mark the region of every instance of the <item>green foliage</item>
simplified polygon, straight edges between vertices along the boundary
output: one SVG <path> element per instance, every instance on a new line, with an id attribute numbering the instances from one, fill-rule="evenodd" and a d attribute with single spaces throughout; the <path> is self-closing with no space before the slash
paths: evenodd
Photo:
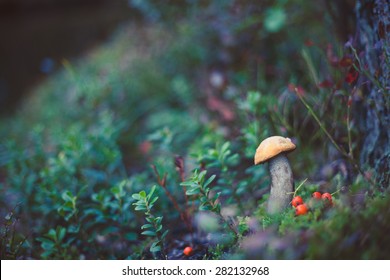
<path id="1" fill-rule="evenodd" d="M 155 195 L 156 187 L 157 186 L 153 186 L 148 194 L 144 191 L 132 195 L 132 198 L 137 201 L 133 203 L 136 211 L 140 211 L 144 213 L 147 223 L 141 226 L 141 234 L 146 236 L 153 237 L 157 240 L 150 245 L 150 252 L 157 254 L 161 253 L 162 257 L 166 259 L 166 253 L 164 247 L 165 238 L 168 233 L 168 230 L 163 231 L 162 221 L 163 217 L 161 216 L 155 216 L 152 211 L 152 209 L 159 197 Z"/>
<path id="2" fill-rule="evenodd" d="M 267 9 L 265 19 L 264 26 L 267 31 L 272 33 L 280 31 L 284 26 L 286 21 L 286 16 L 287 18 L 285 11 L 281 8 L 277 7 L 274 7 Z"/>
<path id="3" fill-rule="evenodd" d="M 70 258 L 69 250 L 72 243 L 74 239 L 72 238 L 66 238 L 67 233 L 66 229 L 58 225 L 55 229 L 53 228 L 48 231 L 43 237 L 37 238 L 41 245 L 44 251 L 41 255 L 42 258 L 47 259 L 66 259 Z"/>
<path id="4" fill-rule="evenodd" d="M 200 154 L 197 159 L 198 162 L 205 164 L 209 168 L 217 168 L 221 170 L 221 172 L 227 172 L 229 167 L 233 167 L 238 164 L 239 156 L 238 154 L 232 154 L 230 147 L 231 144 L 228 142 L 226 142 L 221 145 L 219 145 L 215 148 L 208 149 L 207 154 Z"/>
<path id="5" fill-rule="evenodd" d="M 17 227 L 18 219 L 14 212 L 16 208 L 5 215 L 1 228 L 0 237 L 1 235 L 1 243 L 0 252 L 2 260 L 7 259 L 16 259 L 20 258 L 20 251 L 22 247 L 28 245 L 26 241 L 27 237 L 24 236 L 17 232 Z"/>
<path id="6" fill-rule="evenodd" d="M 221 210 L 221 205 L 219 202 L 219 198 L 222 192 L 217 192 L 211 195 L 211 184 L 217 176 L 213 175 L 206 179 L 206 175 L 207 171 L 206 170 L 199 172 L 195 170 L 189 180 L 181 183 L 182 186 L 188 187 L 186 195 L 194 197 L 199 201 L 199 207 L 198 205 L 200 211 L 209 211 L 216 214 L 221 220 L 224 224 L 224 226 L 227 226 L 233 234 L 235 239 L 237 236 L 237 232 L 234 226 L 233 227 L 227 219 L 222 215 Z"/>
<path id="7" fill-rule="evenodd" d="M 218 199 L 221 193 L 217 193 L 210 199 L 210 193 L 211 189 L 209 186 L 212 182 L 215 179 L 216 175 L 211 175 L 206 181 L 206 175 L 207 171 L 203 171 L 199 173 L 196 169 L 190 179 L 180 184 L 189 188 L 187 190 L 185 195 L 192 196 L 199 196 L 200 203 L 199 208 L 202 211 L 211 211 L 220 214 L 220 210 L 221 208 L 219 202 L 218 204 Z"/>
<path id="8" fill-rule="evenodd" d="M 77 196 L 73 196 L 71 192 L 69 191 L 67 191 L 62 194 L 62 198 L 64 202 L 64 204 L 58 208 L 58 213 L 67 221 L 77 214 L 77 208 L 76 206 Z"/>

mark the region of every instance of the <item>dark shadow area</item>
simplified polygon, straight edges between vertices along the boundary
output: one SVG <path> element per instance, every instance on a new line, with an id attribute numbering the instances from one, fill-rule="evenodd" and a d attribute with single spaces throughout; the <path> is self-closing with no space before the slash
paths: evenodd
<path id="1" fill-rule="evenodd" d="M 34 1 L 18 0 L 0 0 L 0 115 L 8 114 L 13 111 L 30 88 L 60 67 L 62 59 L 72 59 L 106 39 L 110 33 L 122 22 L 138 16 L 129 7 L 125 0 L 38 0 Z"/>

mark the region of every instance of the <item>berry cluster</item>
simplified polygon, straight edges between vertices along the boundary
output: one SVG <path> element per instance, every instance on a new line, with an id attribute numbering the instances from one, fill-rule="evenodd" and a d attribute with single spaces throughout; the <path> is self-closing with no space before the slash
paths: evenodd
<path id="1" fill-rule="evenodd" d="M 295 214 L 298 216 L 307 214 L 309 209 L 307 205 L 303 200 L 301 196 L 296 196 L 292 199 L 291 203 L 292 205 L 295 209 Z M 332 205 L 333 203 L 332 198 L 332 194 L 328 193 L 328 192 L 321 194 L 321 193 L 317 191 L 312 194 L 312 198 L 319 201 L 321 200 L 328 205 Z"/>

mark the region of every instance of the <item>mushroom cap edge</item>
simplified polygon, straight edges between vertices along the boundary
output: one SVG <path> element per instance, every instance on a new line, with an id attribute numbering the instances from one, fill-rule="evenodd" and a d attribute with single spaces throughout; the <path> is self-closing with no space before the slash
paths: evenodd
<path id="1" fill-rule="evenodd" d="M 290 138 L 286 138 L 281 136 L 271 136 L 262 141 L 256 150 L 255 156 L 254 157 L 254 161 L 255 165 L 263 163 L 283 152 L 290 152 L 296 149 L 296 145 L 292 142 Z"/>

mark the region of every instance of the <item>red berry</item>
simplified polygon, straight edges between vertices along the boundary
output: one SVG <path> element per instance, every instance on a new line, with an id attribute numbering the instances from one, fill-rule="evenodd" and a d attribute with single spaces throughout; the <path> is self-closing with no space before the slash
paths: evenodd
<path id="1" fill-rule="evenodd" d="M 303 204 L 303 199 L 299 196 L 295 196 L 297 197 L 294 197 L 291 203 L 293 207 L 297 207 L 299 205 Z"/>
<path id="2" fill-rule="evenodd" d="M 322 196 L 320 192 L 314 192 L 312 195 L 312 197 L 318 200 L 321 199 Z"/>
<path id="3" fill-rule="evenodd" d="M 307 214 L 308 210 L 307 206 L 305 205 L 307 204 L 300 204 L 302 205 L 298 205 L 296 208 L 295 213 L 297 216 L 302 215 L 303 215 Z"/>
<path id="4" fill-rule="evenodd" d="M 332 202 L 332 195 L 329 193 L 324 193 L 324 195 L 323 193 L 321 197 L 322 199 L 323 200 L 329 200 L 327 201 Z"/>
<path id="5" fill-rule="evenodd" d="M 349 84 L 351 84 L 356 81 L 359 75 L 359 72 L 353 67 L 351 67 L 348 72 L 346 78 L 345 76 L 345 81 Z"/>
<path id="6" fill-rule="evenodd" d="M 188 246 L 189 247 L 185 247 L 183 251 L 184 255 L 188 256 L 192 255 L 193 251 L 192 247 Z"/>
<path id="7" fill-rule="evenodd" d="M 319 86 L 317 87 L 324 88 L 331 88 L 333 87 L 333 83 L 329 80 L 325 80 L 323 81 L 317 85 Z"/>

